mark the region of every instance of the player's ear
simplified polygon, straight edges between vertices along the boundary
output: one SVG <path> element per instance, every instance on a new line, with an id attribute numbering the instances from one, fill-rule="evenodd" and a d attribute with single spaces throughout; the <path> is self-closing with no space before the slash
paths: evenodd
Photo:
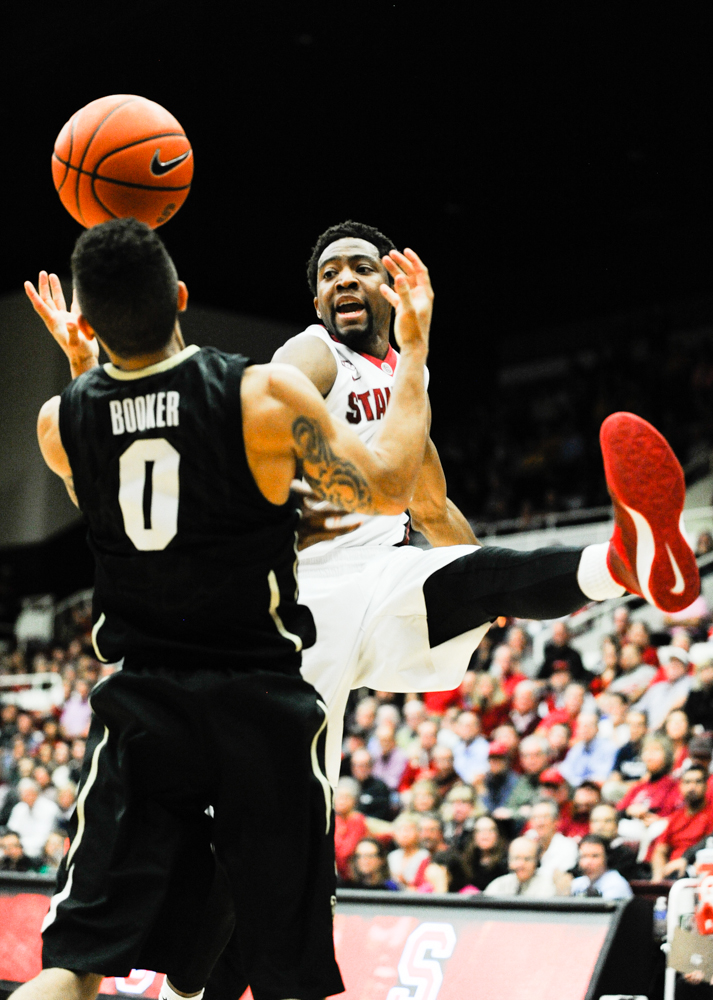
<path id="1" fill-rule="evenodd" d="M 79 331 L 84 335 L 87 340 L 91 340 L 95 338 L 96 334 L 92 326 L 88 322 L 82 313 L 80 313 L 76 316 L 76 320 Z"/>
<path id="2" fill-rule="evenodd" d="M 318 298 L 315 296 L 313 300 L 314 307 L 317 315 L 320 320 L 321 318 L 321 314 L 318 307 Z"/>
<path id="3" fill-rule="evenodd" d="M 179 280 L 178 285 L 177 306 L 178 312 L 186 311 L 189 293 L 186 285 L 183 281 Z"/>

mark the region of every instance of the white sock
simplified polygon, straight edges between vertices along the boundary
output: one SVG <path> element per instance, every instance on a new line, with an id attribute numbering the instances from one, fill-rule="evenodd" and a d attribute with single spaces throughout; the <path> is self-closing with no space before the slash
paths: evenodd
<path id="1" fill-rule="evenodd" d="M 577 581 L 580 588 L 585 595 L 592 600 L 597 601 L 620 597 L 626 593 L 625 589 L 613 579 L 607 565 L 606 559 L 610 542 L 586 546 L 581 555 L 577 576 Z"/>
<path id="2" fill-rule="evenodd" d="M 169 984 L 166 976 L 165 978 L 159 994 L 159 1000 L 184 1000 L 184 998 L 178 993 L 173 990 Z M 196 993 L 194 1000 L 202 1000 L 204 993 L 204 988 L 197 995 Z"/>

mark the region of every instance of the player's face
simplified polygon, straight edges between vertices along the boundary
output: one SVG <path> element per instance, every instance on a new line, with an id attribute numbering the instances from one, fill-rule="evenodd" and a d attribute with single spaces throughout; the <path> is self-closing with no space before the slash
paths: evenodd
<path id="1" fill-rule="evenodd" d="M 323 252 L 318 263 L 317 292 L 314 304 L 319 317 L 332 335 L 357 350 L 359 343 L 369 340 L 373 334 L 388 330 L 391 308 L 379 290 L 382 283 L 388 283 L 389 277 L 381 261 L 377 248 L 366 240 L 351 238 L 344 238 L 331 243 Z"/>

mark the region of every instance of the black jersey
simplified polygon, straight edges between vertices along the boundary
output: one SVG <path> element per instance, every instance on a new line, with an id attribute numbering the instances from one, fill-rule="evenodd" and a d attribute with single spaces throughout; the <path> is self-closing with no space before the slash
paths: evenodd
<path id="1" fill-rule="evenodd" d="M 298 513 L 292 502 L 277 507 L 262 496 L 248 467 L 243 440 L 240 386 L 247 359 L 213 349 L 192 347 L 148 368 L 127 372 L 110 365 L 95 368 L 71 383 L 61 395 L 60 434 L 71 465 L 77 499 L 89 525 L 89 540 L 96 562 L 93 638 L 96 652 L 105 662 L 144 652 L 189 669 L 200 668 L 202 656 L 241 669 L 260 668 L 298 670 L 300 649 L 315 643 L 314 625 L 310 611 L 297 603 L 295 535 Z"/>

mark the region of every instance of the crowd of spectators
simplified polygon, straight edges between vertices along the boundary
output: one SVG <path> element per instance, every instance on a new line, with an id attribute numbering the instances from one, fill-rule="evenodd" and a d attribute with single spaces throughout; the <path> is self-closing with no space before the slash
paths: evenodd
<path id="1" fill-rule="evenodd" d="M 630 881 L 672 879 L 682 876 L 713 829 L 713 637 L 711 617 L 701 598 L 675 621 L 663 618 L 655 635 L 619 605 L 602 645 L 599 663 L 587 669 L 571 640 L 567 621 L 556 622 L 539 663 L 533 657 L 529 622 L 499 620 L 489 631 L 458 690 L 409 695 L 364 690 L 353 692 L 345 723 L 341 776 L 335 795 L 335 839 L 338 874 L 341 886 L 419 892 L 466 892 L 502 896 L 598 895 L 616 899 L 631 894 Z M 75 611 L 74 636 L 63 647 L 17 650 L 0 660 L 0 672 L 6 675 L 32 673 L 60 675 L 62 698 L 41 712 L 3 703 L 0 716 L 0 870 L 54 872 L 61 859 L 73 810 L 91 715 L 90 688 L 115 667 L 99 664 L 92 654 L 88 608 Z"/>
<path id="2" fill-rule="evenodd" d="M 335 799 L 337 864 L 341 886 L 421 892 L 482 892 L 488 895 L 629 897 L 632 882 L 656 882 L 682 877 L 713 830 L 713 626 L 703 598 L 676 621 L 662 618 L 654 635 L 642 621 L 632 621 L 625 606 L 617 607 L 597 665 L 587 670 L 563 620 L 554 624 L 552 638 L 538 664 L 532 658 L 526 621 L 495 625 L 458 690 L 405 696 L 364 690 L 357 692 L 346 721 L 341 776 Z"/>
<path id="3" fill-rule="evenodd" d="M 77 788 L 80 777 L 91 716 L 89 693 L 103 671 L 114 669 L 102 667 L 94 658 L 89 633 L 91 625 L 87 607 L 75 612 L 74 629 L 77 635 L 64 647 L 18 650 L 0 659 L 0 675 L 60 674 L 62 696 L 44 710 L 23 710 L 13 703 L 13 687 L 2 688 L 11 697 L 0 703 L 0 871 L 52 873 L 56 871 L 66 848 L 69 823 L 75 809 Z"/>
<path id="4" fill-rule="evenodd" d="M 551 374 L 533 381 L 507 377 L 507 370 L 474 395 L 468 411 L 459 406 L 457 419 L 445 424 L 442 416 L 435 436 L 449 485 L 449 495 L 470 519 L 485 523 L 506 519 L 520 519 L 524 530 L 536 515 L 609 505 L 599 449 L 599 429 L 604 417 L 617 410 L 632 411 L 651 421 L 667 437 L 684 467 L 709 455 L 713 449 L 713 418 L 709 400 L 713 381 L 713 348 L 710 337 L 697 339 L 669 336 L 659 328 L 633 332 L 577 353 L 550 359 L 556 364 L 537 363 L 542 374 L 549 368 Z"/>

